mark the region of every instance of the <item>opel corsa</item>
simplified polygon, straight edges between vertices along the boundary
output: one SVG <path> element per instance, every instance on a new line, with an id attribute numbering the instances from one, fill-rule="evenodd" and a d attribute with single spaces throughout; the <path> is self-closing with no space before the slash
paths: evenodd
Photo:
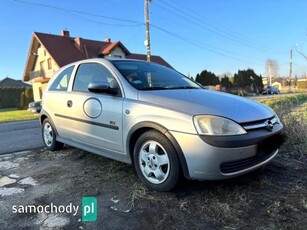
<path id="1" fill-rule="evenodd" d="M 193 180 L 216 180 L 229 178 L 241 175 L 263 167 L 275 157 L 281 144 L 283 126 L 275 112 L 265 105 L 243 98 L 224 93 L 209 91 L 203 88 L 188 78 L 172 69 L 157 64 L 135 60 L 121 59 L 88 59 L 67 65 L 56 72 L 50 81 L 43 95 L 40 119 L 44 144 L 50 151 L 60 149 L 64 143 L 96 154 L 134 165 L 138 176 L 143 183 L 153 189 L 161 191 L 168 191 L 174 188 L 183 177 Z"/>

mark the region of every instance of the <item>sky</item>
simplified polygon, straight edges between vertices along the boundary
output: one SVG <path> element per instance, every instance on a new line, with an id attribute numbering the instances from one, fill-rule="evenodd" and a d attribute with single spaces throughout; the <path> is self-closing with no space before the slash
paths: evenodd
<path id="1" fill-rule="evenodd" d="M 293 69 L 292 76 L 298 76 L 307 75 L 307 60 L 296 51 L 301 51 L 307 55 L 307 0 L 175 0 L 152 0 L 149 6 L 151 45 L 151 54 L 161 56 L 176 69 L 186 75 L 193 77 L 204 70 L 211 71 L 217 75 L 234 74 L 241 70 L 252 68 L 258 75 L 267 76 L 267 60 L 271 59 L 277 63 L 278 76 L 285 77 L 289 76 L 290 49 L 293 49 Z M 33 32 L 39 32 L 60 35 L 62 30 L 69 30 L 71 36 L 95 40 L 103 40 L 110 37 L 112 41 L 120 40 L 130 52 L 146 54 L 144 43 L 146 37 L 144 21 L 144 0 L 89 0 L 85 1 L 65 0 L 0 0 L 0 48 L 0 78 L 9 77 L 21 80 L 23 75 L 27 56 Z"/>

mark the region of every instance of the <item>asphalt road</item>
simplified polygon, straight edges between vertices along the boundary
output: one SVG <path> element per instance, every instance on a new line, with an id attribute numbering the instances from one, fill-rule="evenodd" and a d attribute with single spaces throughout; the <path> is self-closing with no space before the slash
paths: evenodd
<path id="1" fill-rule="evenodd" d="M 41 130 L 40 125 L 38 120 L 33 120 L 29 121 L 23 121 L 3 123 L 0 124 L 0 154 L 8 153 L 26 150 L 37 148 L 43 146 L 43 142 L 41 136 Z"/>

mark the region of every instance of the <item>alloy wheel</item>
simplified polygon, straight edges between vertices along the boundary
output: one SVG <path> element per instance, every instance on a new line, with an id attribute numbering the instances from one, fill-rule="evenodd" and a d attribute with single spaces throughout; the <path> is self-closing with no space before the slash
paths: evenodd
<path id="1" fill-rule="evenodd" d="M 160 184 L 164 182 L 168 177 L 170 172 L 170 166 L 171 168 L 169 157 L 167 152 L 158 142 L 154 141 L 151 140 L 146 142 L 142 145 L 140 149 L 139 160 L 139 167 L 142 173 L 147 180 L 154 184 Z"/>

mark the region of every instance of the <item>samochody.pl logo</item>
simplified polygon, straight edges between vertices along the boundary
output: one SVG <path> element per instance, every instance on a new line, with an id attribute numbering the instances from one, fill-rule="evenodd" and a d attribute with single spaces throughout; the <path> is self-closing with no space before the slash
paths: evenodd
<path id="1" fill-rule="evenodd" d="M 53 203 L 48 204 L 50 205 L 13 205 L 12 208 L 12 212 L 15 213 L 48 213 L 46 214 L 53 213 L 64 213 L 73 214 L 74 216 L 77 214 L 79 207 L 80 206 L 76 206 L 71 203 L 68 205 L 56 205 Z"/>
<path id="2" fill-rule="evenodd" d="M 91 222 L 96 221 L 97 217 L 97 201 L 95 197 L 83 197 L 82 200 L 82 221 L 85 222 Z"/>
<path id="3" fill-rule="evenodd" d="M 54 214 L 63 213 L 72 214 L 73 216 L 77 215 L 77 214 L 80 209 L 79 210 L 79 205 L 75 205 L 71 203 L 67 205 L 57 205 L 53 203 L 51 203 L 47 205 L 13 205 L 12 208 L 12 212 L 15 213 L 21 214 L 26 213 L 56 213 Z M 93 222 L 97 220 L 97 199 L 94 197 L 82 197 L 82 208 L 81 213 L 83 222 Z"/>

